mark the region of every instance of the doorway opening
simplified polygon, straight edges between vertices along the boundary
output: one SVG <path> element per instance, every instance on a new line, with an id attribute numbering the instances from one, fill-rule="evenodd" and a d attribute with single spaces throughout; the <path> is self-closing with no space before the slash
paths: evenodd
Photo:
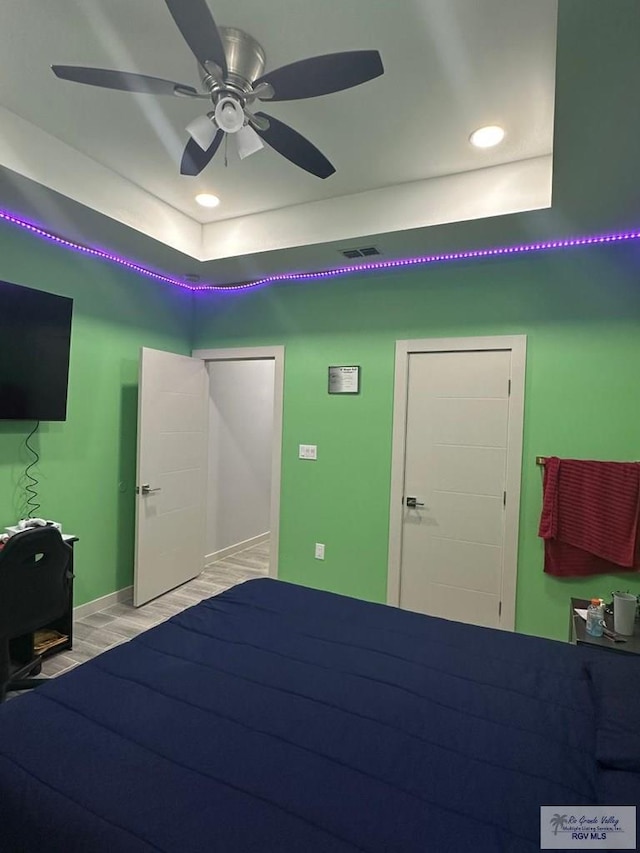
<path id="1" fill-rule="evenodd" d="M 262 570 L 267 559 L 269 576 L 277 578 L 282 428 L 282 409 L 284 366 L 284 346 L 196 350 L 191 356 L 204 360 L 209 378 L 209 448 L 205 565 L 224 560 L 228 566 L 236 556 L 243 564 L 254 559 Z"/>

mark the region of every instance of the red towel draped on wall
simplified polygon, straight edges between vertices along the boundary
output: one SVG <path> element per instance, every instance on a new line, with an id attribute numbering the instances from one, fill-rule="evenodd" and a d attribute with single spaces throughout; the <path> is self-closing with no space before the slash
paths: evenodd
<path id="1" fill-rule="evenodd" d="M 551 457 L 546 459 L 543 486 L 543 504 L 538 535 L 545 540 L 545 572 L 558 576 L 581 576 L 634 570 L 638 568 L 638 522 L 640 511 L 640 464 L 583 460 L 561 459 Z"/>

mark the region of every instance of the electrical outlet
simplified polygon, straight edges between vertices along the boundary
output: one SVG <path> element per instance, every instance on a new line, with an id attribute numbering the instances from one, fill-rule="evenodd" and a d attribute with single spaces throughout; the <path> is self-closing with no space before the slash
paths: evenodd
<path id="1" fill-rule="evenodd" d="M 325 545 L 321 543 L 315 543 L 315 559 L 321 560 L 325 560 Z"/>
<path id="2" fill-rule="evenodd" d="M 311 445 L 299 444 L 299 458 L 307 460 L 317 460 L 317 445 Z"/>

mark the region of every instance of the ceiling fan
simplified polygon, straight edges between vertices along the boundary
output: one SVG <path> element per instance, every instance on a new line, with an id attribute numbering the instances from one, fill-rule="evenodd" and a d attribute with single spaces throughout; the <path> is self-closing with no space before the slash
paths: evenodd
<path id="1" fill-rule="evenodd" d="M 175 82 L 141 74 L 79 66 L 53 65 L 52 70 L 58 78 L 105 88 L 157 95 L 169 95 L 209 100 L 214 108 L 196 119 L 186 128 L 190 138 L 183 152 L 180 174 L 196 176 L 209 164 L 226 135 L 234 138 L 241 160 L 263 147 L 263 141 L 294 164 L 319 178 L 326 178 L 335 172 L 334 166 L 312 143 L 288 125 L 262 112 L 253 112 L 250 108 L 258 101 L 285 101 L 321 96 L 353 87 L 384 74 L 380 53 L 374 50 L 360 50 L 323 55 L 301 60 L 264 74 L 265 54 L 260 44 L 250 35 L 239 29 L 217 26 L 205 0 L 165 0 L 167 7 L 187 44 L 196 58 L 203 91 Z"/>

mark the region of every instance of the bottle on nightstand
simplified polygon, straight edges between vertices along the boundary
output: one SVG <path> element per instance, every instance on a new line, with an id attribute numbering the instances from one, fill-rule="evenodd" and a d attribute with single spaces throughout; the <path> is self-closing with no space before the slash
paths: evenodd
<path id="1" fill-rule="evenodd" d="M 602 637 L 604 625 L 604 606 L 601 599 L 593 598 L 587 608 L 586 627 L 586 633 L 594 637 Z"/>

